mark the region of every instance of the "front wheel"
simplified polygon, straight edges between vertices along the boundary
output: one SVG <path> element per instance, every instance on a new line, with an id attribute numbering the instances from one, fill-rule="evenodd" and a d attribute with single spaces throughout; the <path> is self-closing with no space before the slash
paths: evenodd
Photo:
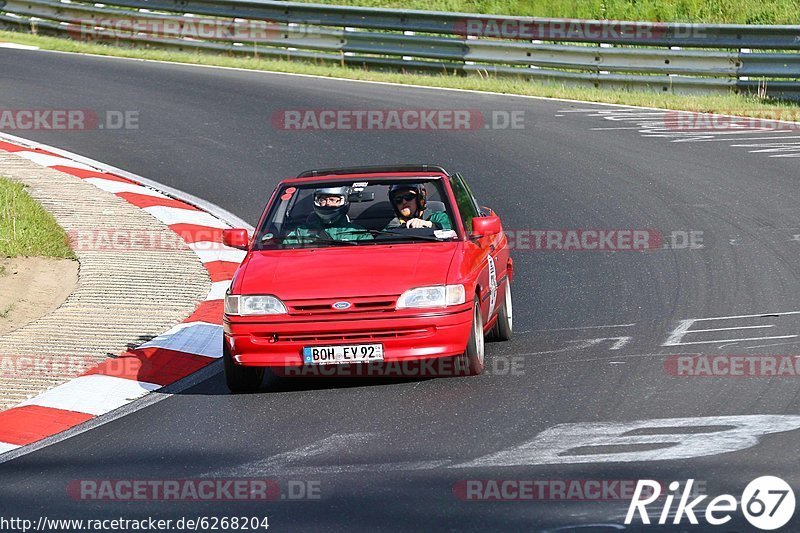
<path id="1" fill-rule="evenodd" d="M 230 391 L 234 393 L 245 393 L 257 391 L 261 386 L 265 372 L 265 368 L 253 367 L 245 367 L 237 364 L 234 360 L 226 343 L 224 343 L 223 350 L 224 373 L 227 385 Z"/>
<path id="2" fill-rule="evenodd" d="M 469 375 L 478 375 L 482 373 L 484 369 L 485 361 L 484 331 L 484 324 L 480 308 L 480 301 L 476 295 L 473 307 L 473 320 L 469 340 L 465 351 L 458 359 L 459 366 Z"/>

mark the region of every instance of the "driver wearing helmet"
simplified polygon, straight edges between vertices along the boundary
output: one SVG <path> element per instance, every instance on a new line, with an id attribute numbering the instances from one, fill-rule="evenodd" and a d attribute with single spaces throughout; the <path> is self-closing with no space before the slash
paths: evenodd
<path id="1" fill-rule="evenodd" d="M 313 206 L 314 212 L 310 215 L 305 223 L 289 233 L 283 240 L 283 244 L 297 244 L 303 242 L 313 242 L 318 239 L 328 239 L 343 241 L 372 240 L 373 236 L 363 227 L 350 221 L 347 216 L 350 206 L 349 198 L 350 186 L 336 186 L 338 187 L 319 188 L 314 191 L 313 200 Z"/>
<path id="2" fill-rule="evenodd" d="M 435 230 L 452 230 L 452 226 L 448 215 L 443 211 L 430 212 L 426 211 L 427 201 L 427 192 L 424 184 L 396 184 L 389 187 L 389 198 L 397 216 L 388 223 L 385 229 L 388 230 L 400 228 L 431 228 Z"/>

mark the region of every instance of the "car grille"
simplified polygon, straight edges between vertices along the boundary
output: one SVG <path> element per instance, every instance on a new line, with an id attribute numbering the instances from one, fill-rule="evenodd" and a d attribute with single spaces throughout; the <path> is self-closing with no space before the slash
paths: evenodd
<path id="1" fill-rule="evenodd" d="M 354 331 L 341 331 L 326 333 L 319 332 L 278 335 L 274 338 L 278 342 L 291 342 L 306 343 L 319 342 L 323 343 L 340 342 L 361 342 L 382 341 L 403 338 L 412 338 L 416 337 L 421 338 L 427 337 L 435 332 L 435 327 L 416 327 L 412 328 L 396 328 L 384 330 Z"/>
<path id="2" fill-rule="evenodd" d="M 394 311 L 399 294 L 386 296 L 343 298 L 298 300 L 285 301 L 289 315 L 299 316 L 308 315 L 335 315 L 370 312 L 385 312 Z M 333 305 L 338 302 L 347 302 L 352 305 L 346 309 L 335 309 Z"/>

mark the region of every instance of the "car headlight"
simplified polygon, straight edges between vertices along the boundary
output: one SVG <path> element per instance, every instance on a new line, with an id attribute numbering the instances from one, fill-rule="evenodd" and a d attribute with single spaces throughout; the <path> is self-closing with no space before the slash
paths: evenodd
<path id="1" fill-rule="evenodd" d="M 402 294 L 398 300 L 396 307 L 398 309 L 413 308 L 431 308 L 444 307 L 462 304 L 466 301 L 464 285 L 442 285 L 416 288 L 408 290 Z"/>
<path id="2" fill-rule="evenodd" d="M 225 313 L 229 315 L 243 316 L 264 315 L 286 314 L 287 310 L 284 304 L 276 297 L 267 295 L 250 296 L 238 295 L 227 295 L 225 299 Z"/>

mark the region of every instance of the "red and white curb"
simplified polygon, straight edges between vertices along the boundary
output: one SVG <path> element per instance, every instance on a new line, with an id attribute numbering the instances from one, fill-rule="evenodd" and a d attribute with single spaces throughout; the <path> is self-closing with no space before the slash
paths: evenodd
<path id="1" fill-rule="evenodd" d="M 244 257 L 245 252 L 222 245 L 222 230 L 231 227 L 230 220 L 238 225 L 241 221 L 216 206 L 148 180 L 112 168 L 63 151 L 7 135 L 0 135 L 0 151 L 9 152 L 43 166 L 78 177 L 99 188 L 110 192 L 149 213 L 182 237 L 204 265 L 212 281 L 212 287 L 205 300 L 183 322 L 138 347 L 100 364 L 80 376 L 0 413 L 0 454 L 20 449 L 116 410 L 156 390 L 179 381 L 206 367 L 221 357 L 223 298 L 236 269 Z"/>

